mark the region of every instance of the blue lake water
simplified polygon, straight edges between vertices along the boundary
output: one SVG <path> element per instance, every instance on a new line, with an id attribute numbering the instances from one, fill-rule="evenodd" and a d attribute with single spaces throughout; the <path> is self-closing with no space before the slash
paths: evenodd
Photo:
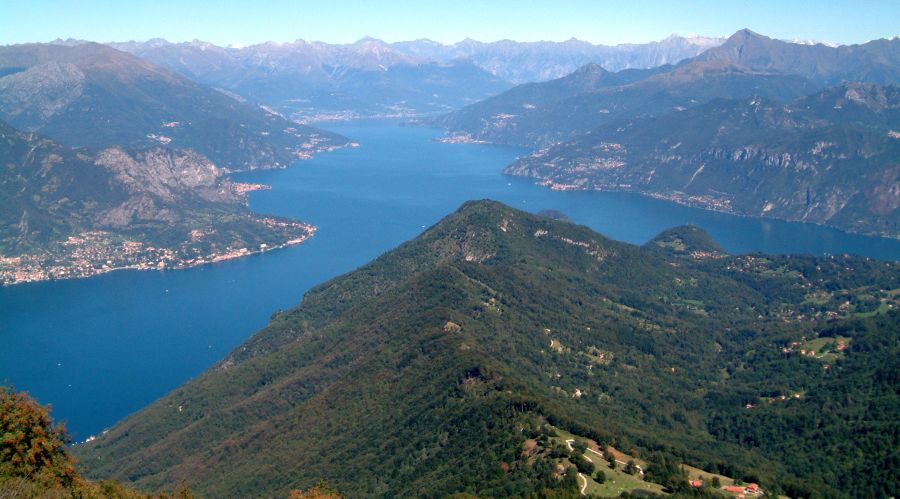
<path id="1" fill-rule="evenodd" d="M 240 180 L 270 184 L 274 189 L 251 193 L 251 205 L 256 211 L 298 218 L 318 225 L 317 235 L 302 245 L 183 271 L 120 271 L 87 279 L 25 284 L 0 289 L 0 384 L 9 383 L 52 405 L 54 417 L 66 421 L 75 438 L 82 439 L 109 426 L 203 371 L 265 324 L 273 311 L 294 306 L 309 287 L 359 266 L 417 234 L 469 199 L 492 198 L 532 212 L 551 208 L 616 239 L 641 244 L 667 227 L 688 223 L 702 226 L 730 252 L 855 253 L 886 259 L 900 259 L 900 241 L 850 235 L 813 225 L 743 218 L 689 208 L 628 193 L 557 192 L 533 185 L 530 180 L 503 176 L 498 172 L 522 150 L 485 145 L 445 144 L 432 141 L 438 131 L 377 122 L 336 126 L 331 129 L 360 141 L 363 147 L 324 154 L 286 169 L 235 175 Z"/>

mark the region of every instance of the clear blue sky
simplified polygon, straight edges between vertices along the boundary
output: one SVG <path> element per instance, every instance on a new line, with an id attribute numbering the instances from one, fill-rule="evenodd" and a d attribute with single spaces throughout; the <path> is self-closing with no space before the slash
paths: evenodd
<path id="1" fill-rule="evenodd" d="M 337 43 L 352 42 L 368 34 L 391 42 L 425 37 L 446 43 L 468 37 L 488 42 L 506 38 L 522 41 L 563 40 L 573 37 L 597 43 L 611 44 L 659 40 L 671 34 L 727 35 L 745 27 L 775 38 L 820 40 L 841 43 L 860 43 L 872 39 L 900 35 L 900 0 L 811 1 L 799 0 L 541 0 L 270 0 L 157 0 L 153 1 L 109 0 L 0 0 L 0 44 L 46 41 L 59 37 L 106 41 L 143 40 L 159 36 L 174 42 L 199 39 L 223 45 L 291 41 L 299 38 Z"/>

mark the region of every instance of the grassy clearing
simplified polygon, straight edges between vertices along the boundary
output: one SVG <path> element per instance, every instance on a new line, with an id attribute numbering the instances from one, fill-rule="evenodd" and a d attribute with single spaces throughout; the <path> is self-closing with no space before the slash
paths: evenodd
<path id="1" fill-rule="evenodd" d="M 837 348 L 838 343 L 843 343 L 848 349 L 852 339 L 847 337 L 822 337 L 805 341 L 799 348 L 808 352 L 814 351 L 816 359 L 827 362 L 832 362 L 844 356 L 844 352 Z"/>
<path id="2" fill-rule="evenodd" d="M 610 468 L 606 460 L 601 456 L 589 450 L 584 454 L 594 462 L 596 470 L 601 471 L 605 474 L 606 479 L 603 484 L 597 483 L 592 477 L 588 477 L 588 483 L 585 494 L 607 497 L 617 497 L 623 492 L 634 492 L 640 490 L 644 490 L 659 494 L 664 494 L 662 486 L 654 483 L 643 481 L 640 475 L 630 475 L 623 471 L 624 465 L 617 463 L 615 469 Z M 590 450 L 601 451 L 594 440 L 582 438 L 559 428 L 554 428 L 559 436 L 552 439 L 555 443 L 566 444 L 566 440 L 584 441 Z M 644 467 L 647 463 L 642 460 L 633 458 L 615 449 L 611 450 L 618 461 L 627 462 L 632 459 L 637 465 Z"/>
<path id="3" fill-rule="evenodd" d="M 599 484 L 592 479 L 588 479 L 588 485 L 586 489 L 586 493 L 605 497 L 617 497 L 623 492 L 634 492 L 638 490 L 644 490 L 652 492 L 656 494 L 664 494 L 662 486 L 654 483 L 642 481 L 639 476 L 630 475 L 618 469 L 614 470 L 610 469 L 604 462 L 598 462 L 599 458 L 594 460 L 598 470 L 603 471 L 607 479 L 603 484 Z M 617 465 L 620 469 L 622 465 Z M 592 459 L 595 455 L 591 455 Z"/>
<path id="4" fill-rule="evenodd" d="M 879 314 L 884 314 L 891 310 L 891 305 L 887 303 L 883 302 L 874 310 L 866 312 L 858 312 L 854 314 L 857 317 L 863 318 L 868 317 L 872 317 Z"/>
<path id="5" fill-rule="evenodd" d="M 606 480 L 602 485 L 592 478 L 588 476 L 588 483 L 585 490 L 586 494 L 604 497 L 616 497 L 625 492 L 647 491 L 656 494 L 665 495 L 662 485 L 641 480 L 641 475 L 632 475 L 625 473 L 623 464 L 617 463 L 614 468 L 610 468 L 608 462 L 601 456 L 589 450 L 585 454 L 594 462 L 596 470 L 604 473 Z M 708 472 L 682 463 L 682 468 L 686 471 L 690 480 L 702 479 L 710 482 L 714 477 L 718 477 L 722 486 L 733 485 L 736 480 L 727 476 Z M 583 438 L 561 429 L 555 428 L 559 436 L 552 439 L 564 445 L 566 440 L 584 441 L 589 449 L 602 452 L 593 440 Z M 617 461 L 628 463 L 630 459 L 643 468 L 648 465 L 645 461 L 621 452 L 614 448 L 610 448 Z M 828 338 L 833 341 L 838 338 Z"/>
<path id="6" fill-rule="evenodd" d="M 683 464 L 682 467 L 688 474 L 690 480 L 695 480 L 702 479 L 706 481 L 711 481 L 714 477 L 718 477 L 722 486 L 734 484 L 734 479 L 726 476 L 708 472 L 698 468 Z"/>

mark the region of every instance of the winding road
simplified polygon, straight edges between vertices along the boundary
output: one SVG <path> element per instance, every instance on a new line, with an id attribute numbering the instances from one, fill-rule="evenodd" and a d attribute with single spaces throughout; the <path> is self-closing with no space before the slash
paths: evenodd
<path id="1" fill-rule="evenodd" d="M 574 444 L 574 439 L 567 439 L 565 441 L 569 450 L 574 452 L 573 442 Z M 586 450 L 592 452 L 598 456 L 604 457 L 604 454 L 591 448 L 587 448 Z M 644 471 L 640 465 L 635 464 L 635 467 L 640 475 L 644 475 Z M 615 462 L 624 466 L 627 466 L 627 463 L 619 460 L 616 460 Z M 586 456 L 585 457 L 589 461 L 593 463 L 593 461 L 590 457 Z"/>

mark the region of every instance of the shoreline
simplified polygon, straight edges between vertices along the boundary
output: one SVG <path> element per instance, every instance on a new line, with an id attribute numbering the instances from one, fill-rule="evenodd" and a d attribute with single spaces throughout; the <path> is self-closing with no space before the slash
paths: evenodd
<path id="1" fill-rule="evenodd" d="M 50 243 L 45 254 L 36 253 L 11 256 L 0 255 L 0 289 L 20 284 L 88 278 L 120 270 L 181 270 L 224 261 L 283 248 L 304 242 L 314 235 L 317 229 L 313 224 L 295 220 L 276 222 L 274 218 L 248 210 L 249 216 L 258 217 L 257 221 L 270 226 L 302 228 L 306 233 L 296 237 L 286 234 L 290 238 L 277 244 L 266 242 L 255 248 L 243 247 L 206 255 L 189 257 L 178 255 L 189 249 L 186 245 L 197 241 L 205 235 L 204 230 L 193 230 L 191 236 L 180 242 L 181 247 L 153 247 L 150 243 L 127 239 L 102 229 L 94 229 L 68 236 L 67 240 Z M 361 147 L 354 139 L 343 143 L 324 146 L 319 146 L 314 142 L 304 149 L 294 151 L 295 162 L 312 159 L 317 154 L 331 152 L 339 149 Z M 269 184 L 234 181 L 233 188 L 238 195 L 243 196 L 250 192 L 273 189 Z M 266 167 L 237 170 L 222 169 L 223 176 L 244 172 L 286 168 L 290 166 L 276 163 Z M 52 263 L 44 264 L 49 259 Z"/>
<path id="2" fill-rule="evenodd" d="M 144 263 L 139 263 L 122 266 L 98 268 L 88 272 L 58 277 L 48 275 L 41 277 L 10 280 L 4 277 L 4 272 L 0 269 L 0 288 L 10 287 L 22 284 L 80 279 L 85 279 L 116 271 L 127 270 L 150 271 L 166 271 L 183 270 L 222 262 L 239 258 L 281 249 L 303 243 L 315 235 L 317 227 L 304 223 L 308 231 L 304 236 L 293 238 L 276 245 L 261 244 L 258 248 L 251 250 L 245 247 L 236 249 L 225 253 L 211 254 L 206 256 L 201 259 L 192 261 L 184 260 L 173 265 L 155 266 Z M 0 265 L 5 260 L 20 257 L 5 257 L 0 259 Z"/>
<path id="3" fill-rule="evenodd" d="M 534 180 L 535 185 L 548 188 L 555 191 L 607 192 L 628 193 L 668 202 L 692 208 L 739 217 L 760 220 L 769 220 L 790 223 L 808 224 L 841 232 L 845 234 L 857 236 L 873 237 L 895 241 L 900 241 L 900 234 L 872 232 L 851 231 L 840 227 L 819 222 L 766 216 L 758 216 L 718 207 L 714 204 L 707 204 L 700 201 L 688 200 L 673 194 L 668 194 L 652 191 L 644 191 L 636 189 L 620 188 L 583 187 L 559 183 L 549 178 L 503 173 L 505 175 L 522 178 L 530 178 Z"/>
<path id="4" fill-rule="evenodd" d="M 900 233 L 885 233 L 874 231 L 855 231 L 821 222 L 749 214 L 718 206 L 714 203 L 707 203 L 694 199 L 685 199 L 681 196 L 652 191 L 644 191 L 632 188 L 602 187 L 585 187 L 578 185 L 559 182 L 550 177 L 545 177 L 507 173 L 506 170 L 512 163 L 502 169 L 501 174 L 507 176 L 532 179 L 536 185 L 557 191 L 610 192 L 628 193 L 674 203 L 683 206 L 750 219 L 778 221 L 782 222 L 807 224 L 838 231 L 845 234 L 856 236 L 872 237 L 894 241 L 900 241 Z M 508 147 L 523 147 L 517 145 L 472 138 L 470 133 L 454 133 L 444 129 L 444 135 L 433 139 L 438 142 L 457 144 L 479 144 L 496 145 Z"/>

